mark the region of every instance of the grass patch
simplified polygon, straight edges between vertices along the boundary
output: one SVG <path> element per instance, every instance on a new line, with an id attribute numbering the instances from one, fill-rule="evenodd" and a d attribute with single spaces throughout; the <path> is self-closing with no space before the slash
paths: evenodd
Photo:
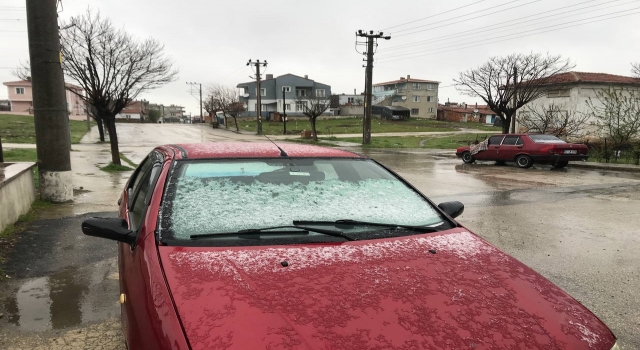
<path id="1" fill-rule="evenodd" d="M 432 120 L 412 119 L 405 121 L 392 121 L 380 119 L 374 119 L 372 122 L 372 133 L 401 132 L 441 132 L 456 131 L 463 129 L 485 130 L 490 132 L 499 133 L 501 129 L 490 125 L 475 123 L 467 123 L 445 122 Z M 316 126 L 319 136 L 329 136 L 343 134 L 362 133 L 362 118 L 342 118 L 340 119 L 331 119 L 317 120 Z M 310 122 L 306 119 L 299 119 L 287 121 L 287 133 L 292 135 L 299 134 L 304 130 L 310 130 Z M 263 121 L 263 133 L 267 135 L 283 135 L 283 125 L 281 122 Z M 257 131 L 257 123 L 254 119 L 244 118 L 237 121 L 241 130 L 253 132 Z"/>
<path id="2" fill-rule="evenodd" d="M 402 136 L 372 137 L 371 144 L 361 146 L 365 148 L 419 148 L 442 149 L 454 149 L 461 146 L 465 146 L 475 141 L 477 136 L 478 141 L 483 141 L 485 135 L 473 134 L 460 134 L 455 135 L 436 137 L 414 136 Z M 358 143 L 361 144 L 362 139 L 358 137 L 359 138 L 338 138 L 339 141 Z M 419 144 L 425 139 L 422 146 Z"/>
<path id="3" fill-rule="evenodd" d="M 3 143 L 24 143 L 35 144 L 35 135 L 34 116 L 3 114 L 0 117 L 0 135 Z M 70 130 L 70 135 L 71 143 L 75 144 L 79 142 L 83 136 L 87 133 L 87 126 L 86 121 L 69 120 Z M 91 126 L 96 125 L 92 121 Z"/>
<path id="4" fill-rule="evenodd" d="M 102 170 L 106 172 L 119 172 L 130 171 L 134 170 L 133 168 L 126 166 L 122 165 L 118 165 L 111 163 L 110 162 L 107 166 L 101 167 L 100 166 L 100 170 Z"/>
<path id="5" fill-rule="evenodd" d="M 136 164 L 127 157 L 122 153 L 119 153 L 121 160 L 128 164 L 134 168 L 135 168 L 139 165 L 137 164 Z"/>
<path id="6" fill-rule="evenodd" d="M 10 225 L 6 228 L 0 233 L 0 238 L 6 238 L 11 236 L 23 232 L 27 225 L 28 224 L 40 218 L 39 212 L 43 210 L 48 208 L 54 204 L 49 202 L 36 199 L 32 204 L 29 211 L 25 214 L 21 215 L 16 222 L 12 225 Z"/>

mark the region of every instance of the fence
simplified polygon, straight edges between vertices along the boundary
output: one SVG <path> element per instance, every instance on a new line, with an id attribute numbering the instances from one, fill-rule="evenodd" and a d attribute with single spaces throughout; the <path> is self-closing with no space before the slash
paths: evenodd
<path id="1" fill-rule="evenodd" d="M 610 163 L 631 164 L 640 165 L 640 141 L 629 142 L 617 145 L 613 144 L 610 140 L 605 139 L 601 141 L 591 142 L 586 142 L 583 144 L 587 145 L 588 149 L 589 160 Z"/>

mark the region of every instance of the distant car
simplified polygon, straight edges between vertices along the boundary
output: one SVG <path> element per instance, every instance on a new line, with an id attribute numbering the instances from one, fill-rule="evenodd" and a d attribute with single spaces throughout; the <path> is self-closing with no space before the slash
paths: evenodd
<path id="1" fill-rule="evenodd" d="M 503 163 L 514 160 L 518 167 L 523 168 L 529 168 L 535 163 L 550 164 L 555 168 L 561 168 L 566 167 L 569 161 L 583 161 L 588 159 L 587 146 L 583 144 L 568 143 L 552 135 L 536 134 L 503 134 L 491 136 L 484 144 L 479 145 L 467 146 L 457 148 L 456 155 L 466 163 L 472 163 L 478 160 L 482 160 L 495 161 L 499 163 Z M 474 147 L 482 150 L 473 149 Z"/>
<path id="2" fill-rule="evenodd" d="M 81 224 L 84 234 L 118 241 L 118 255 L 122 328 L 128 349 L 231 349 L 336 349 L 503 349 L 606 350 L 617 349 L 616 339 L 607 326 L 579 302 L 528 267 L 503 252 L 454 220 L 465 209 L 461 202 L 434 203 L 388 168 L 369 158 L 342 150 L 307 145 L 259 143 L 209 143 L 161 146 L 152 151 L 134 172 L 121 194 L 119 218 L 89 218 Z"/>

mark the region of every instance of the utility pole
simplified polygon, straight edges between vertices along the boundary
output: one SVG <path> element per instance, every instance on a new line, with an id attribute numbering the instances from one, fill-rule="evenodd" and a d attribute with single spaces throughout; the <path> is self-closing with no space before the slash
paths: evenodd
<path id="1" fill-rule="evenodd" d="M 261 79 L 260 68 L 261 66 L 266 67 L 267 65 L 267 60 L 261 63 L 260 60 L 255 60 L 257 61 L 253 63 L 251 59 L 247 62 L 246 66 L 253 65 L 256 67 L 256 77 L 257 88 L 256 92 L 257 98 L 257 104 L 256 108 L 257 114 L 257 134 L 262 134 L 262 129 L 261 106 Z"/>
<path id="2" fill-rule="evenodd" d="M 201 83 L 191 82 L 187 82 L 187 84 L 192 86 L 197 85 L 199 86 L 199 95 L 200 113 L 200 117 L 202 124 L 204 121 L 203 113 L 202 96 L 202 85 Z"/>
<path id="3" fill-rule="evenodd" d="M 70 157 L 69 120 L 66 98 L 66 92 L 61 64 L 61 54 L 59 36 L 57 5 L 58 0 L 26 0 L 26 10 L 33 97 L 34 116 L 41 199 L 54 202 L 65 202 L 73 199 L 73 190 Z"/>
<path id="4" fill-rule="evenodd" d="M 518 74 L 517 67 L 514 66 L 514 71 L 513 69 L 514 77 L 514 86 L 513 103 L 514 113 L 512 116 L 511 124 L 510 126 L 511 130 L 510 132 L 511 134 L 515 134 L 515 129 L 516 119 L 517 109 L 516 111 L 517 105 L 517 86 Z"/>
<path id="5" fill-rule="evenodd" d="M 284 127 L 283 132 L 286 136 L 287 131 L 286 130 L 286 124 L 287 120 L 286 117 L 286 111 L 285 94 L 285 90 L 283 86 L 282 90 L 283 104 L 283 127 Z"/>
<path id="6" fill-rule="evenodd" d="M 378 38 L 383 38 L 387 40 L 391 39 L 390 35 L 385 37 L 383 32 L 374 33 L 374 31 L 367 32 L 359 29 L 356 33 L 356 37 L 362 37 L 367 38 L 367 49 L 366 54 L 367 56 L 366 63 L 367 61 L 365 77 L 365 113 L 363 123 L 363 144 L 370 144 L 371 140 L 372 105 L 372 77 L 373 67 L 374 45 L 374 40 L 376 43 Z"/>

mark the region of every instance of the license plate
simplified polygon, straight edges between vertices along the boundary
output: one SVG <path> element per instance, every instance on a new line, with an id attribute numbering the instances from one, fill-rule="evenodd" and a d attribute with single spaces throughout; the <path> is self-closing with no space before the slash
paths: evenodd
<path id="1" fill-rule="evenodd" d="M 562 153 L 567 154 L 577 154 L 577 150 L 564 150 L 564 152 Z"/>

